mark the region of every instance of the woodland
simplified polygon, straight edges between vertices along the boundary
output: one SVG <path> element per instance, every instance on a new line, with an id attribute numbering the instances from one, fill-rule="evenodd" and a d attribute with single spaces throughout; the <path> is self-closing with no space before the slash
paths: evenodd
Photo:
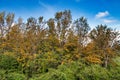
<path id="1" fill-rule="evenodd" d="M 29 17 L 26 22 L 23 22 L 23 20 L 20 16 L 17 21 L 13 20 L 15 19 L 15 14 L 12 13 L 0 12 L 0 80 L 120 80 L 120 35 L 119 30 L 115 29 L 113 29 L 107 25 L 99 24 L 95 26 L 90 27 L 87 18 L 81 16 L 81 17 L 75 20 L 72 19 L 71 11 L 69 10 L 63 10 L 65 11 L 56 12 L 54 16 L 54 18 L 51 18 L 47 20 L 45 20 L 43 16 L 38 17 L 37 19 L 33 17 Z"/>

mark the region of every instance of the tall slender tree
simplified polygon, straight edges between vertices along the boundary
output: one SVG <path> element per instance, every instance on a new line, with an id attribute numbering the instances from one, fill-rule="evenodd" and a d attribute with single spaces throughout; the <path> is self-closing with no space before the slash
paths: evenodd
<path id="1" fill-rule="evenodd" d="M 3 37 L 4 33 L 5 20 L 5 12 L 0 12 L 0 36 Z"/>
<path id="2" fill-rule="evenodd" d="M 87 41 L 88 35 L 88 31 L 89 33 L 90 28 L 88 24 L 87 19 L 83 17 L 82 17 L 80 18 L 76 20 L 75 20 L 74 24 L 76 33 L 78 37 L 79 53 L 80 51 L 81 53 L 82 48 L 83 48 Z"/>
<path id="3" fill-rule="evenodd" d="M 57 12 L 55 16 L 56 22 L 57 20 L 57 25 L 58 35 L 60 42 L 60 46 L 63 47 L 64 45 L 65 44 L 67 31 L 70 26 L 72 18 L 71 13 L 71 11 L 70 10 L 66 10 L 62 12 Z"/>

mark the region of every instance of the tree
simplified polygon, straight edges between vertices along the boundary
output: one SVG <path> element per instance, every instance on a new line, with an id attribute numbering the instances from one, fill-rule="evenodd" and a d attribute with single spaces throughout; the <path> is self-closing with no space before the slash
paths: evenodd
<path id="1" fill-rule="evenodd" d="M 0 36 L 3 37 L 4 33 L 4 29 L 5 17 L 5 12 L 1 12 L 0 15 Z"/>
<path id="2" fill-rule="evenodd" d="M 104 59 L 103 62 L 104 62 L 104 66 L 107 67 L 109 62 L 110 57 L 112 57 L 114 53 L 112 49 L 113 43 L 114 45 L 115 40 L 118 35 L 119 34 L 115 31 L 114 31 L 110 28 L 109 28 L 105 25 L 98 25 L 95 30 L 94 28 L 90 33 L 90 38 L 91 38 L 93 42 L 95 42 L 96 49 L 100 51 L 101 54 Z"/>
<path id="3" fill-rule="evenodd" d="M 12 13 L 8 13 L 10 14 L 7 14 L 6 18 L 7 28 L 8 26 L 7 32 L 9 32 L 11 27 L 12 27 L 12 25 L 14 21 L 14 14 Z"/>
<path id="4" fill-rule="evenodd" d="M 48 29 L 49 34 L 47 35 L 51 36 L 49 35 L 55 36 L 56 32 L 55 28 L 55 24 L 54 19 L 50 18 L 52 19 L 49 19 L 47 23 L 49 30 Z"/>
<path id="5" fill-rule="evenodd" d="M 37 30 L 36 29 L 37 20 L 33 17 L 31 17 L 27 19 L 27 29 Z"/>
<path id="6" fill-rule="evenodd" d="M 66 34 L 67 36 L 67 30 L 70 26 L 71 22 L 72 17 L 71 19 L 71 14 L 70 10 L 66 10 L 62 12 L 57 12 L 55 16 L 55 18 L 57 22 L 57 26 L 56 29 L 57 27 L 57 32 L 58 38 L 60 41 L 60 46 L 63 47 L 66 41 L 66 36 L 67 38 Z"/>
<path id="7" fill-rule="evenodd" d="M 0 15 L 0 44 L 3 45 L 2 47 L 1 45 L 2 49 L 2 50 L 4 54 L 4 46 L 6 45 L 4 45 L 5 41 L 5 38 L 8 33 L 9 33 L 11 28 L 14 21 L 14 14 L 13 13 L 9 13 L 6 15 L 5 16 L 5 12 L 1 12 Z"/>
<path id="8" fill-rule="evenodd" d="M 75 30 L 77 34 L 78 38 L 79 52 L 80 53 L 82 49 L 85 45 L 88 40 L 87 41 L 88 35 L 88 31 L 89 33 L 90 28 L 87 22 L 87 19 L 83 17 L 82 17 L 78 19 L 74 22 Z"/>
<path id="9" fill-rule="evenodd" d="M 49 19 L 47 23 L 48 27 L 48 38 L 49 44 L 51 47 L 52 51 L 55 51 L 55 47 L 57 47 L 59 41 L 58 40 L 56 34 L 55 24 L 54 19 L 50 18 L 52 19 Z"/>

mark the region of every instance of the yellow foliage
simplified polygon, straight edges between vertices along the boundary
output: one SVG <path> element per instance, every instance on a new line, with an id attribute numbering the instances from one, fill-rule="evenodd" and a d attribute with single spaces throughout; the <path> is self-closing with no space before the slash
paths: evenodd
<path id="1" fill-rule="evenodd" d="M 93 42 L 89 43 L 83 50 L 83 53 L 86 54 L 94 53 L 93 52 L 95 47 L 95 43 Z"/>
<path id="2" fill-rule="evenodd" d="M 79 56 L 81 55 L 77 54 L 74 56 L 78 59 L 81 57 Z"/>
<path id="3" fill-rule="evenodd" d="M 106 51 L 109 56 L 113 56 L 115 54 L 113 50 L 111 48 L 107 48 Z"/>
<path id="4" fill-rule="evenodd" d="M 102 62 L 99 56 L 94 54 L 95 55 L 90 55 L 86 57 L 86 60 L 92 63 L 101 64 Z"/>

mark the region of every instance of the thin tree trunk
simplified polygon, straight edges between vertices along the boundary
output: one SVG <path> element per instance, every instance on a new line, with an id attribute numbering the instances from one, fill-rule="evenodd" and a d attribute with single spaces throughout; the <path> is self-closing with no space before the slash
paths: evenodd
<path id="1" fill-rule="evenodd" d="M 109 59 L 108 55 L 106 55 L 104 64 L 105 66 L 106 69 L 108 66 L 108 57 Z"/>

